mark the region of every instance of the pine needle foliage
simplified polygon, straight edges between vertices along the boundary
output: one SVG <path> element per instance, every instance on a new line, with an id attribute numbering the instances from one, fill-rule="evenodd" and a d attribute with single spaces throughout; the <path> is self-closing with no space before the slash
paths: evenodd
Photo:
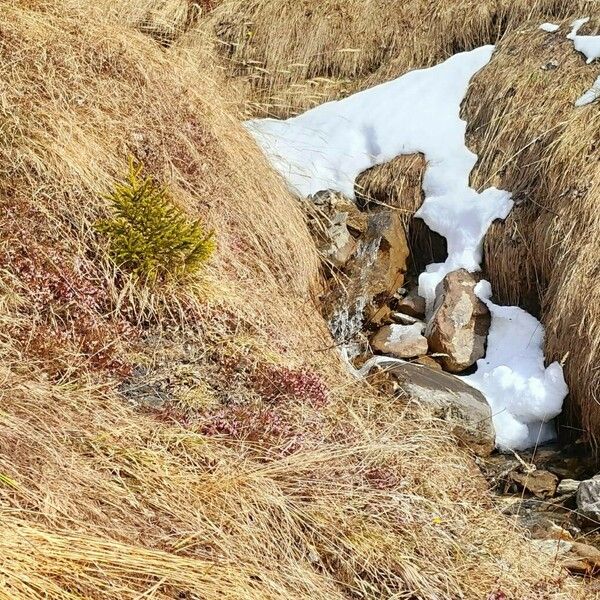
<path id="1" fill-rule="evenodd" d="M 124 180 L 116 184 L 113 192 L 107 198 L 111 201 L 113 216 L 98 223 L 97 229 L 109 238 L 109 253 L 116 265 L 141 277 L 153 281 L 175 276 L 180 277 L 195 273 L 205 264 L 215 250 L 214 232 L 206 232 L 200 220 L 191 221 L 183 211 L 171 201 L 167 187 L 156 184 L 153 177 L 142 175 L 143 165 L 130 158 L 128 173 Z"/>

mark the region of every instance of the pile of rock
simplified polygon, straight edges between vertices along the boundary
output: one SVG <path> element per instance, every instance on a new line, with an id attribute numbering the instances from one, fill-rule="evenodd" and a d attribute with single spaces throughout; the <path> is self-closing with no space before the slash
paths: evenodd
<path id="1" fill-rule="evenodd" d="M 481 394 L 443 371 L 454 374 L 465 372 L 484 356 L 490 317 L 487 307 L 473 292 L 479 276 L 461 269 L 447 275 L 438 287 L 437 297 L 430 314 L 426 316 L 426 302 L 418 295 L 415 282 L 405 281 L 409 251 L 405 233 L 398 212 L 386 207 L 379 207 L 363 213 L 352 201 L 328 191 L 307 200 L 305 206 L 312 232 L 325 263 L 328 286 L 321 302 L 336 342 L 352 349 L 352 356 L 359 367 L 375 354 L 403 360 L 405 364 L 386 370 L 387 377 L 392 380 L 394 388 L 414 400 L 430 407 L 435 415 L 448 421 L 456 435 L 478 453 L 486 455 L 494 449 L 494 433 L 490 409 Z"/>
<path id="2" fill-rule="evenodd" d="M 598 575 L 600 571 L 600 536 L 597 532 L 600 525 L 600 474 L 589 478 L 588 474 L 594 472 L 595 465 L 585 450 L 576 446 L 568 447 L 550 446 L 519 455 L 495 455 L 479 460 L 480 466 L 498 495 L 498 501 L 505 513 L 515 520 L 528 531 L 533 544 L 543 551 L 558 559 L 573 573 L 585 575 Z"/>
<path id="3" fill-rule="evenodd" d="M 387 393 L 402 395 L 410 402 L 425 406 L 436 417 L 445 421 L 452 433 L 475 453 L 480 467 L 491 483 L 503 511 L 528 530 L 533 544 L 556 557 L 572 572 L 587 575 L 600 574 L 600 534 L 595 537 L 593 532 L 600 531 L 600 474 L 590 478 L 594 471 L 587 455 L 564 448 L 547 447 L 517 456 L 493 454 L 495 439 L 491 410 L 483 395 L 453 375 L 468 372 L 485 353 L 491 318 L 487 308 L 474 292 L 480 276 L 461 269 L 448 274 L 437 288 L 436 299 L 428 314 L 425 300 L 418 295 L 415 283 L 407 280 L 408 245 L 400 219 L 392 209 L 382 207 L 362 213 L 355 204 L 338 195 L 324 192 L 306 202 L 311 227 L 324 261 L 328 285 L 323 298 L 324 311 L 337 342 L 352 349 L 351 357 L 357 367 L 374 364 L 374 355 L 395 359 L 371 371 L 371 380 Z"/>

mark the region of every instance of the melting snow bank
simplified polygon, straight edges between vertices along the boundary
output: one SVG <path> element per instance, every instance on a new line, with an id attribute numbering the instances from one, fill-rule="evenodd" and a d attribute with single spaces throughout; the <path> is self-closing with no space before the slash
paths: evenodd
<path id="1" fill-rule="evenodd" d="M 481 281 L 475 288 L 476 293 L 489 308 L 492 319 L 488 339 L 486 356 L 477 362 L 477 372 L 462 379 L 483 393 L 491 407 L 496 431 L 496 444 L 500 450 L 523 449 L 552 439 L 555 434 L 553 423 L 548 422 L 561 412 L 563 400 L 568 392 L 561 365 L 556 362 L 545 368 L 543 351 L 544 333 L 543 327 L 537 319 L 518 307 L 498 306 L 491 301 L 492 291 L 489 282 Z"/>
<path id="2" fill-rule="evenodd" d="M 465 123 L 459 118 L 460 106 L 472 76 L 490 61 L 494 46 L 485 46 L 470 52 L 461 53 L 432 68 L 412 71 L 399 78 L 340 100 L 326 103 L 289 120 L 263 119 L 248 121 L 246 125 L 277 169 L 299 196 L 305 197 L 323 190 L 336 190 L 354 199 L 354 182 L 358 175 L 370 167 L 387 162 L 401 154 L 425 153 L 429 164 L 425 183 L 432 194 L 468 188 L 468 176 L 478 158 L 464 146 Z"/>
<path id="3" fill-rule="evenodd" d="M 410 72 L 399 78 L 335 102 L 329 102 L 288 120 L 263 119 L 250 121 L 245 124 L 274 166 L 298 195 L 304 198 L 323 190 L 334 190 L 354 199 L 354 183 L 357 176 L 368 168 L 387 162 L 402 154 L 423 153 L 428 161 L 423 181 L 424 201 L 416 215 L 424 220 L 431 229 L 447 237 L 449 258 L 443 263 L 430 265 L 419 279 L 419 291 L 432 307 L 436 288 L 447 273 L 460 268 L 475 271 L 480 269 L 483 238 L 493 220 L 506 218 L 513 204 L 508 192 L 491 187 L 479 193 L 469 187 L 469 177 L 478 157 L 465 146 L 466 123 L 460 119 L 460 108 L 472 76 L 490 61 L 494 46 L 485 46 L 472 51 L 461 53 L 434 67 Z M 478 363 L 478 372 L 464 380 L 482 391 L 492 406 L 499 447 L 503 449 L 520 449 L 552 436 L 552 425 L 547 425 L 540 433 L 540 423 L 558 415 L 567 391 L 559 364 L 544 369 L 542 345 L 543 329 L 537 320 L 518 308 L 496 306 L 490 302 L 491 289 L 480 288 L 492 314 L 492 324 L 486 358 Z M 364 374 L 373 365 L 394 360 L 376 356 L 356 374 Z"/>

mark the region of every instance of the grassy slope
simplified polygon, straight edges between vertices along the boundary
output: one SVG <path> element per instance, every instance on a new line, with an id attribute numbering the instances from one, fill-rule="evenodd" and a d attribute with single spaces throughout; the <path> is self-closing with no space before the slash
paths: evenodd
<path id="1" fill-rule="evenodd" d="M 224 0 L 202 22 L 217 34 L 228 75 L 243 89 L 247 114 L 283 117 L 399 75 L 412 68 L 432 65 L 459 51 L 498 41 L 497 52 L 490 65 L 473 80 L 463 113 L 469 124 L 469 144 L 482 158 L 472 177 L 475 186 L 495 185 L 514 192 L 519 204 L 507 221 L 494 225 L 486 239 L 486 272 L 501 302 L 518 304 L 540 315 L 547 330 L 546 354 L 550 360 L 563 360 L 570 391 L 565 431 L 585 436 L 596 449 L 600 435 L 600 354 L 600 286 L 596 285 L 600 240 L 597 208 L 600 182 L 597 159 L 599 113 L 595 104 L 576 110 L 572 103 L 594 82 L 597 73 L 564 37 L 573 18 L 595 14 L 595 3 L 589 0 L 520 2 L 511 0 L 427 2 L 423 0 L 357 2 L 266 0 Z M 366 197 L 395 206 L 403 213 L 416 252 L 430 255 L 430 237 L 410 218 L 421 202 L 420 183 L 425 164 L 420 157 L 401 157 L 360 177 L 357 185 Z M 562 31 L 553 36 L 539 30 L 539 23 L 548 20 L 562 24 Z M 595 34 L 599 22 L 591 21 L 584 33 Z M 443 259 L 438 247 L 432 258 Z"/>
<path id="2" fill-rule="evenodd" d="M 532 554 L 530 546 L 494 508 L 475 465 L 432 422 L 407 412 L 404 402 L 381 397 L 365 385 L 346 379 L 310 297 L 318 285 L 317 258 L 298 208 L 244 134 L 226 98 L 208 45 L 200 33 L 166 50 L 96 2 L 23 0 L 0 6 L 0 86 L 1 318 L 0 507 L 3 527 L 0 536 L 0 599 L 101 599 L 176 598 L 297 599 L 304 598 L 484 598 L 498 588 L 513 598 L 574 598 L 578 591 L 560 578 L 555 566 Z M 219 253 L 204 276 L 183 285 L 145 288 L 112 268 L 92 224 L 107 212 L 103 195 L 123 172 L 129 152 L 144 160 L 149 172 L 170 185 L 175 200 L 192 215 L 201 215 L 218 231 Z M 152 409 L 129 402 L 158 389 L 167 402 Z M 124 397 L 122 384 L 138 376 Z M 122 3 L 131 12 L 136 2 Z"/>

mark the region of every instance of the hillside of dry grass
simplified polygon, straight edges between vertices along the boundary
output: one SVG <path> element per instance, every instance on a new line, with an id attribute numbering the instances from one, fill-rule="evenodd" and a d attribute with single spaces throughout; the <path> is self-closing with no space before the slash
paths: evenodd
<path id="1" fill-rule="evenodd" d="M 0 348 L 1 362 L 0 461 L 1 535 L 0 598 L 11 599 L 297 599 L 463 598 L 568 599 L 586 596 L 553 561 L 536 554 L 524 536 L 497 510 L 471 457 L 457 447 L 440 426 L 345 375 L 313 300 L 319 288 L 318 258 L 299 207 L 247 137 L 203 27 L 168 43 L 147 30 L 164 8 L 166 23 L 179 23 L 181 3 L 19 0 L 0 5 Z M 179 208 L 216 231 L 217 253 L 202 273 L 183 281 L 149 285 L 112 265 L 96 223 L 110 212 L 107 195 L 125 172 L 131 154 L 144 163 L 146 171 L 167 186 Z"/>

